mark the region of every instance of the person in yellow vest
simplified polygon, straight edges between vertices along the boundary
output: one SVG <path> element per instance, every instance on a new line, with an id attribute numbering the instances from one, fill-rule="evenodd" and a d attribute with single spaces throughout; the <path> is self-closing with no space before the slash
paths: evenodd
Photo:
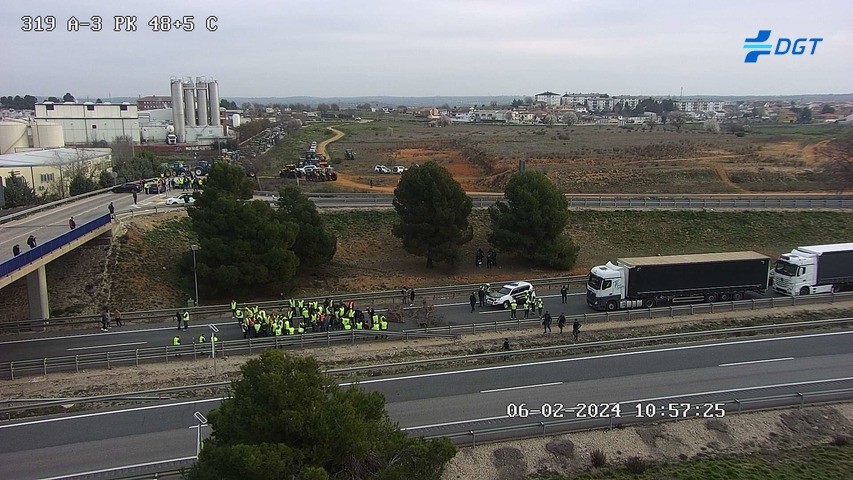
<path id="1" fill-rule="evenodd" d="M 244 316 L 243 310 L 242 310 L 238 308 L 238 309 L 234 311 L 234 318 L 236 319 L 238 324 L 242 324 L 245 317 Z"/>
<path id="2" fill-rule="evenodd" d="M 380 317 L 380 323 L 379 321 L 380 329 L 383 330 L 387 330 L 388 328 L 388 323 L 385 316 L 383 315 L 381 316 Z"/>
<path id="3" fill-rule="evenodd" d="M 236 318 L 236 313 L 238 309 L 236 300 L 233 300 L 233 298 L 230 304 L 230 305 L 232 312 L 232 317 Z"/>
<path id="4" fill-rule="evenodd" d="M 182 314 L 183 329 L 186 330 L 188 329 L 188 325 L 190 320 L 190 314 L 188 310 L 184 310 Z"/>
<path id="5" fill-rule="evenodd" d="M 203 344 L 206 343 L 206 339 L 203 333 L 199 335 L 198 340 L 197 340 L 199 344 Z"/>
<path id="6" fill-rule="evenodd" d="M 181 357 L 181 354 L 179 349 L 181 345 L 181 341 L 180 336 L 176 335 L 173 338 L 173 343 L 172 345 L 176 352 L 174 357 Z"/>
<path id="7" fill-rule="evenodd" d="M 342 321 L 342 325 L 344 330 L 348 331 L 352 329 L 352 326 L 349 318 L 344 318 Z"/>

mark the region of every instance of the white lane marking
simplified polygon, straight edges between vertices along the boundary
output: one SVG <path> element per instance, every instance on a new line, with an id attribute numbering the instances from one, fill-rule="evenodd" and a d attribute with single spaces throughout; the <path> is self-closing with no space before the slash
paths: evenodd
<path id="1" fill-rule="evenodd" d="M 700 345 L 691 345 L 630 352 L 622 352 L 584 357 L 567 358 L 507 365 L 501 365 L 460 370 L 426 373 L 422 374 L 366 380 L 347 383 L 340 385 L 380 383 L 429 377 L 435 377 L 514 368 L 573 362 L 596 359 L 641 355 L 655 353 L 698 349 L 723 346 L 782 341 L 817 337 L 841 335 L 852 335 L 853 331 L 842 331 L 803 335 L 734 341 Z"/>
<path id="2" fill-rule="evenodd" d="M 682 397 L 688 397 L 726 393 L 733 390 L 742 391 L 758 390 L 762 389 L 804 385 L 838 381 L 844 381 L 853 380 L 853 377 L 839 378 L 789 383 L 770 385 L 765 385 L 733 389 L 709 391 L 665 396 L 615 402 L 608 403 L 631 404 L 649 402 L 661 400 L 665 400 Z M 415 430 L 446 426 L 510 418 L 506 415 L 504 416 L 490 417 L 456 421 L 436 424 L 406 427 L 399 430 Z M 563 408 L 566 413 L 577 411 L 579 408 Z M 531 411 L 530 416 L 541 414 Z"/>
<path id="3" fill-rule="evenodd" d="M 470 305 L 470 302 L 463 302 L 459 303 L 439 304 L 433 304 L 433 307 L 446 307 L 455 306 Z"/>
<path id="4" fill-rule="evenodd" d="M 508 415 L 502 415 L 504 416 L 489 417 L 474 419 L 441 423 L 428 425 L 400 428 L 401 431 L 413 430 L 447 426 L 468 423 L 496 420 L 510 418 Z"/>
<path id="5" fill-rule="evenodd" d="M 561 385 L 564 382 L 550 382 L 552 383 L 547 383 L 531 385 L 527 385 L 512 387 L 484 390 L 480 391 L 481 394 L 486 393 L 490 393 L 517 390 L 535 388 L 547 386 Z"/>
<path id="6" fill-rule="evenodd" d="M 774 362 L 785 361 L 794 359 L 794 357 L 785 357 L 783 358 L 767 359 L 763 360 L 726 363 L 718 365 L 720 367 L 735 366 L 751 364 L 767 363 Z"/>
<path id="7" fill-rule="evenodd" d="M 124 466 L 115 467 L 92 471 L 59 476 L 47 478 L 43 478 L 42 480 L 56 480 L 65 479 L 73 477 L 82 477 L 128 469 L 138 468 L 175 462 L 194 460 L 196 460 L 197 456 L 189 456 L 191 457 L 186 457 L 164 460 Z"/>
<path id="8" fill-rule="evenodd" d="M 0 343 L 0 345 L 22 343 L 68 339 L 85 337 L 89 336 L 114 335 L 150 332 L 156 331 L 175 330 L 175 327 L 159 327 L 155 328 L 104 332 L 83 333 L 75 335 L 70 335 L 50 337 L 43 337 L 28 339 L 4 341 Z M 198 328 L 202 328 L 206 329 L 209 324 L 206 323 L 202 325 L 190 325 L 189 329 Z M 233 318 L 230 322 L 213 323 L 217 326 L 234 324 Z M 121 327 L 112 327 L 116 329 Z"/>
<path id="9" fill-rule="evenodd" d="M 107 345 L 101 345 L 82 347 L 77 347 L 65 349 L 68 351 L 84 350 L 105 348 L 116 347 L 128 346 L 137 345 L 141 345 L 149 342 L 141 341 L 143 342 L 134 342 L 117 344 Z"/>
<path id="10" fill-rule="evenodd" d="M 187 401 L 181 402 L 147 406 L 111 411 L 106 411 L 83 414 L 74 416 L 50 418 L 20 423 L 4 425 L 0 425 L 0 429 L 10 428 L 63 421 L 68 420 L 72 420 L 131 412 L 164 408 L 202 403 L 206 403 L 220 401 L 224 400 L 229 397 L 222 397 L 220 398 L 215 398 Z M 73 399 L 69 399 L 69 403 L 73 403 Z"/>

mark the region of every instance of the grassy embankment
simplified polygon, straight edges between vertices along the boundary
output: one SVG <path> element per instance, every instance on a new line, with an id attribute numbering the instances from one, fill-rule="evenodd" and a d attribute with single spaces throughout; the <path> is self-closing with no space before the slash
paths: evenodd
<path id="1" fill-rule="evenodd" d="M 667 479 L 700 480 L 831 480 L 836 479 L 840 480 L 853 478 L 853 443 L 848 442 L 842 445 L 822 445 L 804 448 L 736 456 L 728 455 L 697 459 L 678 463 L 665 463 L 649 465 L 641 472 L 642 466 L 633 471 L 626 467 L 606 467 L 577 474 L 570 477 L 545 475 L 530 477 L 540 480 L 591 480 L 596 479 L 625 480 L 663 480 Z"/>

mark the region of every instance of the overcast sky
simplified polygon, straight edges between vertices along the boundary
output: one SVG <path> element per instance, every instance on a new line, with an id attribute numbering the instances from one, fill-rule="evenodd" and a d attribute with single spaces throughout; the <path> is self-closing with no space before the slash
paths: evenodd
<path id="1" fill-rule="evenodd" d="M 370 95 L 413 96 L 454 95 L 532 95 L 543 91 L 667 95 L 720 95 L 848 93 L 853 89 L 853 2 L 846 0 L 700 1 L 526 0 L 315 0 L 307 1 L 211 0 L 30 0 L 4 2 L 0 25 L 0 94 L 60 95 L 70 90 L 77 98 L 169 94 L 169 77 L 204 76 L 218 80 L 222 97 L 309 96 L 340 97 Z M 821 37 L 814 55 L 764 55 L 754 64 L 744 64 L 743 40 L 761 29 L 771 29 L 773 44 L 780 37 Z M 195 31 L 154 32 L 148 23 L 153 16 L 195 16 Z M 22 16 L 54 15 L 58 24 L 53 32 L 24 32 Z M 67 31 L 67 21 L 73 16 L 83 22 L 95 14 L 103 18 L 103 31 Z M 136 15 L 136 32 L 113 32 L 113 16 Z M 205 19 L 216 15 L 216 32 L 206 30 Z"/>

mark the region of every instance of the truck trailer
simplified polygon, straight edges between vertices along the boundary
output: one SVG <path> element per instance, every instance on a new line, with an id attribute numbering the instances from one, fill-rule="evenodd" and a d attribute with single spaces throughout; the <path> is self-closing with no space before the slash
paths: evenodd
<path id="1" fill-rule="evenodd" d="M 853 286 L 853 243 L 834 244 L 798 247 L 791 252 L 780 256 L 774 268 L 773 275 L 773 288 L 779 293 L 790 296 L 794 296 L 833 292 L 838 292 Z"/>
<path id="2" fill-rule="evenodd" d="M 587 291 L 587 304 L 595 309 L 609 311 L 628 308 L 651 308 L 660 304 L 682 302 L 742 300 L 746 292 L 763 293 L 767 290 L 770 258 L 752 251 L 643 257 L 617 259 L 616 263 L 609 262 L 605 265 L 592 268 L 588 278 Z"/>

